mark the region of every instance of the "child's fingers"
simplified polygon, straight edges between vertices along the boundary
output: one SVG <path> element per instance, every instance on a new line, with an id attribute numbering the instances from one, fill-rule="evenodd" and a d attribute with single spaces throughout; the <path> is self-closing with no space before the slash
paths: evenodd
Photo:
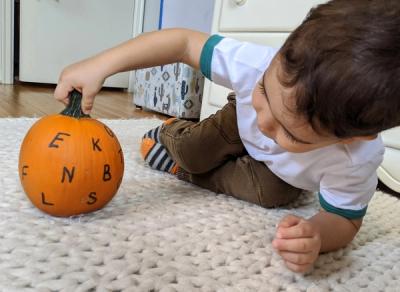
<path id="1" fill-rule="evenodd" d="M 278 252 L 283 259 L 288 262 L 299 265 L 305 265 L 314 263 L 315 257 L 312 253 L 297 253 L 282 251 L 280 251 Z"/>
<path id="2" fill-rule="evenodd" d="M 290 262 L 286 261 L 285 260 L 285 265 L 291 270 L 298 273 L 305 273 L 311 270 L 312 268 L 312 264 L 306 264 L 302 265 L 300 264 L 294 264 Z"/>
<path id="3" fill-rule="evenodd" d="M 74 88 L 70 85 L 66 83 L 60 82 L 56 87 L 54 94 L 55 99 L 65 104 L 66 105 L 68 105 L 69 101 L 69 97 L 68 99 L 69 94 Z"/>
<path id="4" fill-rule="evenodd" d="M 302 218 L 291 214 L 286 216 L 279 222 L 278 227 L 290 227 L 295 225 L 299 223 Z"/>
<path id="5" fill-rule="evenodd" d="M 285 251 L 301 253 L 312 252 L 316 247 L 316 243 L 314 238 L 300 238 L 296 239 L 274 239 L 272 243 L 272 244 L 277 250 L 281 251 Z"/>
<path id="6" fill-rule="evenodd" d="M 87 114 L 91 114 L 90 113 L 93 107 L 94 101 L 95 96 L 97 92 L 89 90 L 85 90 L 85 88 L 82 93 L 82 101 L 81 106 L 83 113 Z"/>
<path id="7" fill-rule="evenodd" d="M 299 224 L 289 227 L 278 227 L 276 234 L 276 238 L 287 239 L 304 238 L 308 238 L 313 237 L 316 233 L 316 231 L 313 226 L 306 221 L 300 221 Z"/>

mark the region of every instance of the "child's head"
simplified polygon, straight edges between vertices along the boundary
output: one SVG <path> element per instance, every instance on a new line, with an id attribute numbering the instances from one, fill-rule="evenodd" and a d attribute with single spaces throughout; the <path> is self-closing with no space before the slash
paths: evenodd
<path id="1" fill-rule="evenodd" d="M 357 139 L 366 139 L 371 138 L 381 131 L 395 126 L 400 125 L 400 0 L 334 0 L 312 9 L 304 21 L 287 39 L 260 82 L 264 84 L 269 101 L 268 108 L 279 124 L 295 137 L 297 133 L 299 140 L 310 140 L 311 144 L 298 145 L 293 148 L 280 137 L 278 129 L 272 134 L 273 127 L 269 125 L 264 126 L 265 133 L 289 150 L 301 152 L 340 142 L 351 142 Z M 254 104 L 259 116 L 259 125 L 261 129 L 266 121 L 262 113 L 266 111 L 255 95 Z"/>

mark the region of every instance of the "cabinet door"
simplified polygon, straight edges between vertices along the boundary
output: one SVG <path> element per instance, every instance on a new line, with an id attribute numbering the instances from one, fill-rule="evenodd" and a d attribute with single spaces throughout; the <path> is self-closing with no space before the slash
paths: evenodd
<path id="1" fill-rule="evenodd" d="M 320 0 L 233 0 L 222 0 L 219 24 L 219 31 L 245 31 L 250 32 L 261 31 L 280 32 L 285 31 L 285 32 L 294 30 L 302 21 L 310 9 L 315 6 L 326 1 Z"/>
<path id="2" fill-rule="evenodd" d="M 114 46 L 132 37 L 133 29 L 134 1 L 128 0 L 111 1 L 107 0 L 61 0 L 55 1 L 21 0 L 20 5 L 20 72 L 19 77 L 21 81 L 45 83 L 57 83 L 60 72 L 65 66 L 93 55 L 103 50 Z M 129 73 L 121 73 L 108 78 L 104 86 L 128 88 Z"/>

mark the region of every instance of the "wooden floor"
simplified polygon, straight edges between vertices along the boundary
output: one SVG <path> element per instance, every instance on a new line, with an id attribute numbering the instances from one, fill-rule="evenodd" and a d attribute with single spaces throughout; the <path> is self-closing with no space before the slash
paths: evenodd
<path id="1" fill-rule="evenodd" d="M 55 100 L 53 96 L 55 85 L 44 85 L 29 83 L 20 83 L 13 85 L 6 85 L 0 84 L 0 118 L 9 117 L 39 117 L 60 112 L 64 108 L 63 104 Z M 129 118 L 137 119 L 149 117 L 156 117 L 164 120 L 169 117 L 153 112 L 146 111 L 136 108 L 132 101 L 132 94 L 121 90 L 113 89 L 104 89 L 98 95 L 95 100 L 94 107 L 91 113 L 92 118 L 124 119 Z"/>

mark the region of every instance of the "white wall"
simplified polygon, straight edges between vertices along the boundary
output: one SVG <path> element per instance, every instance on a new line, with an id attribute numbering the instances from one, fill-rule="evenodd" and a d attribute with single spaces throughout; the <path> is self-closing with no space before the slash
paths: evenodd
<path id="1" fill-rule="evenodd" d="M 203 1 L 195 0 L 145 0 L 145 7 L 143 27 L 143 32 L 147 32 L 157 30 L 160 24 L 160 13 L 161 11 L 161 28 L 183 27 L 201 31 L 208 33 L 211 31 L 212 17 L 213 16 L 214 0 L 201 0 Z M 163 9 L 160 11 L 161 7 L 161 3 L 163 3 Z"/>
<path id="2" fill-rule="evenodd" d="M 212 18 L 213 16 L 214 0 L 164 0 L 162 15 L 162 28 L 181 27 L 202 31 L 207 33 L 211 33 Z"/>

